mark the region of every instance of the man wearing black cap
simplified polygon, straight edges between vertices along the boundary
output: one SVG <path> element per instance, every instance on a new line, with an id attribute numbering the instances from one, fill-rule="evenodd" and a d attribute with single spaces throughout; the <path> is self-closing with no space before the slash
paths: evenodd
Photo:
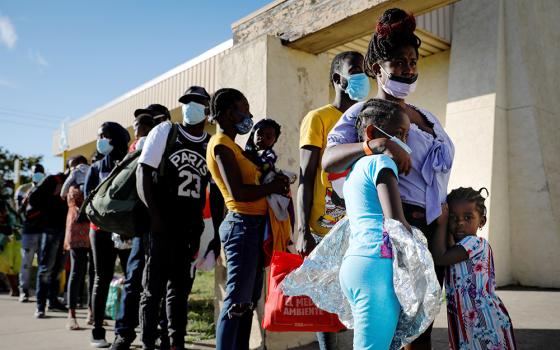
<path id="1" fill-rule="evenodd" d="M 145 108 L 135 109 L 134 115 L 133 130 L 134 128 L 135 139 L 129 147 L 129 152 L 133 152 L 137 149 L 141 149 L 141 147 L 137 147 L 138 144 L 143 145 L 143 141 L 151 129 L 162 122 L 170 120 L 170 115 L 169 111 L 165 106 L 158 104 L 151 104 Z"/>
<path id="2" fill-rule="evenodd" d="M 164 121 L 171 119 L 169 110 L 164 106 L 160 104 L 151 104 L 145 108 L 135 110 L 134 115 L 136 118 L 142 114 L 146 114 L 151 115 L 154 119 L 157 125 L 158 124 Z"/>
<path id="3" fill-rule="evenodd" d="M 179 100 L 182 104 L 183 123 L 179 125 L 163 123 L 154 128 L 149 134 L 144 144 L 137 172 L 137 182 L 138 194 L 147 207 L 150 215 L 151 225 L 146 241 L 146 264 L 144 269 L 143 284 L 144 289 L 140 303 L 142 330 L 142 338 L 144 349 L 154 349 L 157 336 L 158 312 L 161 298 L 166 294 L 166 298 L 169 334 L 172 349 L 184 349 L 184 337 L 186 333 L 187 315 L 187 301 L 194 278 L 194 273 L 191 267 L 199 247 L 200 238 L 204 227 L 202 211 L 205 205 L 206 191 L 210 178 L 205 159 L 207 145 L 210 137 L 204 130 L 210 97 L 204 88 L 192 85 Z M 165 150 L 168 136 L 173 127 L 177 127 L 176 140 L 169 150 Z M 158 181 L 154 182 L 154 174 L 163 161 L 164 176 L 155 176 Z M 219 251 L 219 245 L 214 241 L 211 248 Z M 211 186 L 211 192 L 215 191 L 215 186 Z M 210 208 L 219 208 L 215 204 Z M 215 217 L 222 215 L 216 212 Z"/>

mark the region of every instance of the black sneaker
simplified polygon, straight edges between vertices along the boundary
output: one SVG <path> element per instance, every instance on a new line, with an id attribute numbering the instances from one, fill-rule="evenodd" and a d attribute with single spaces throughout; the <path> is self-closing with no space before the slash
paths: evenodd
<path id="1" fill-rule="evenodd" d="M 48 304 L 48 310 L 50 311 L 54 311 L 67 312 L 68 310 L 66 306 L 62 303 L 60 301 L 56 300 L 57 301 L 53 301 Z"/>
<path id="2" fill-rule="evenodd" d="M 118 335 L 117 335 L 111 347 L 111 350 L 130 350 L 131 342 L 122 337 Z"/>

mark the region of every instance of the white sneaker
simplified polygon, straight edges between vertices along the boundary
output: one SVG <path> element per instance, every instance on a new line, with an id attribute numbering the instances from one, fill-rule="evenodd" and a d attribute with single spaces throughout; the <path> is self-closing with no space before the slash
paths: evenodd
<path id="1" fill-rule="evenodd" d="M 45 317 L 45 312 L 40 310 L 36 310 L 34 314 L 34 317 L 38 319 L 46 318 Z"/>
<path id="2" fill-rule="evenodd" d="M 29 296 L 25 294 L 21 293 L 23 294 L 20 294 L 18 301 L 21 303 L 25 303 L 29 302 Z"/>
<path id="3" fill-rule="evenodd" d="M 91 339 L 90 344 L 92 347 L 97 348 L 106 348 L 110 347 L 110 343 L 109 343 L 103 338 L 101 339 Z"/>

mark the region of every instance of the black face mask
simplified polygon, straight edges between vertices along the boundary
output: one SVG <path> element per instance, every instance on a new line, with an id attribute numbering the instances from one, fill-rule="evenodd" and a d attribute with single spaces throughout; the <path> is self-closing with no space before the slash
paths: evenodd
<path id="1" fill-rule="evenodd" d="M 415 75 L 410 77 L 400 76 L 395 75 L 391 74 L 388 74 L 388 78 L 391 80 L 402 83 L 409 84 L 409 85 L 412 84 L 417 81 L 418 77 L 418 74 Z"/>

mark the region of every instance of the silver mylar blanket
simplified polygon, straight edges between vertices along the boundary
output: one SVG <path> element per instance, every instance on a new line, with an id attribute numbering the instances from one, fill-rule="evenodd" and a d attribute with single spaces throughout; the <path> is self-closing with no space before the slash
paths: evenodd
<path id="1" fill-rule="evenodd" d="M 393 281 L 396 294 L 401 306 L 401 310 L 396 331 L 390 349 L 398 349 L 411 342 L 424 332 L 433 321 L 439 312 L 441 303 L 441 290 L 435 273 L 433 260 L 427 246 L 426 239 L 421 231 L 413 227 L 412 234 L 398 221 L 390 219 L 385 219 L 384 226 L 389 236 L 392 245 L 393 257 Z M 288 274 L 280 286 L 285 295 L 291 296 L 304 295 L 309 296 L 318 307 L 326 311 L 337 314 L 341 322 L 348 328 L 353 329 L 353 319 L 350 306 L 341 289 L 339 281 L 339 271 L 345 253 L 348 247 L 350 228 L 348 220 L 344 218 L 337 223 L 307 258 L 298 269 Z"/>

